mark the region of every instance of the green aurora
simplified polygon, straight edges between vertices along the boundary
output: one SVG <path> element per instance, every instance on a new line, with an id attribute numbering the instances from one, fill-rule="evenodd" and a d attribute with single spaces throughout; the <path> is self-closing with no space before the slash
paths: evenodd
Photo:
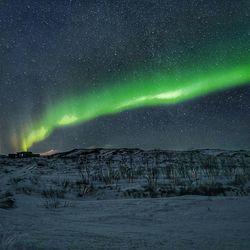
<path id="1" fill-rule="evenodd" d="M 180 63 L 174 67 L 157 70 L 150 70 L 153 72 L 142 72 L 135 75 L 133 74 L 129 75 L 124 79 L 111 82 L 105 82 L 102 88 L 96 89 L 82 95 L 74 95 L 64 99 L 48 107 L 41 119 L 27 126 L 22 132 L 20 149 L 25 150 L 29 149 L 32 145 L 45 139 L 57 128 L 86 122 L 98 117 L 118 113 L 127 110 L 149 106 L 175 104 L 186 101 L 217 91 L 250 83 L 250 61 L 248 53 L 240 53 L 241 57 L 237 54 L 225 57 L 217 57 L 214 61 L 210 58 L 205 60 L 198 60 L 187 61 L 184 63 Z"/>

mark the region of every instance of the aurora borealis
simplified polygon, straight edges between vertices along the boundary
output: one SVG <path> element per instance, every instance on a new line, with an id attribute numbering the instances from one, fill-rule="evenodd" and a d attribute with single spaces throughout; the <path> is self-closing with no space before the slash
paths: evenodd
<path id="1" fill-rule="evenodd" d="M 181 149 L 193 147 L 249 148 L 249 130 L 247 125 L 250 119 L 246 113 L 249 109 L 250 57 L 250 26 L 249 15 L 250 5 L 248 1 L 211 1 L 207 4 L 203 1 L 151 1 L 139 2 L 129 1 L 119 3 L 111 1 L 54 1 L 34 2 L 27 0 L 14 3 L 7 1 L 0 4 L 1 30 L 2 37 L 1 48 L 1 86 L 0 114 L 2 118 L 0 129 L 0 152 L 34 149 L 38 151 L 46 151 L 51 149 L 64 150 L 73 147 L 90 147 L 110 145 L 116 147 L 133 147 L 152 148 L 156 147 Z"/>
<path id="2" fill-rule="evenodd" d="M 128 109 L 138 108 L 144 106 L 166 104 L 174 104 L 182 101 L 191 99 L 198 96 L 207 94 L 213 91 L 220 90 L 230 87 L 245 84 L 250 81 L 250 62 L 239 66 L 236 65 L 223 70 L 214 71 L 190 76 L 182 73 L 180 77 L 163 74 L 150 75 L 138 80 L 129 80 L 128 83 L 124 83 L 120 89 L 116 88 L 116 85 L 112 88 L 91 95 L 73 97 L 71 100 L 67 100 L 49 109 L 45 116 L 36 127 L 29 129 L 22 141 L 22 150 L 27 150 L 35 143 L 45 139 L 57 127 L 71 125 L 76 123 L 85 122 L 100 116 L 121 112 Z"/>

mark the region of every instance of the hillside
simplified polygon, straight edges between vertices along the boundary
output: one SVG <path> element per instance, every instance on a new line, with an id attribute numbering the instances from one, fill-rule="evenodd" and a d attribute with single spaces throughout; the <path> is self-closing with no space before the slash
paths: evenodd
<path id="1" fill-rule="evenodd" d="M 19 159 L 10 159 L 6 157 L 0 157 L 0 249 L 159 249 L 250 249 L 250 217 L 249 213 L 250 203 L 249 195 L 250 191 L 250 151 L 233 151 L 205 149 L 201 150 L 183 151 L 152 150 L 146 151 L 138 149 L 103 149 L 76 149 L 46 157 Z"/>

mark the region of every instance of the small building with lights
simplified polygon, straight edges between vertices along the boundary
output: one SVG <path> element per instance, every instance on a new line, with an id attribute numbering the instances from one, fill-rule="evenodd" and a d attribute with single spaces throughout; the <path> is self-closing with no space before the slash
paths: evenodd
<path id="1" fill-rule="evenodd" d="M 11 158 L 29 158 L 36 157 L 40 157 L 40 154 L 33 154 L 32 152 L 28 151 L 26 152 L 18 152 L 15 154 L 10 154 L 8 155 L 10 159 Z"/>

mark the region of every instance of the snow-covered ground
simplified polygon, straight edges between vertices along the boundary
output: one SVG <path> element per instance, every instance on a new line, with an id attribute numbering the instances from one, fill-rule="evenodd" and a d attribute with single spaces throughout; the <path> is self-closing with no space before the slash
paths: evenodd
<path id="1" fill-rule="evenodd" d="M 113 150 L 77 150 L 53 156 L 30 159 L 11 159 L 0 157 L 0 249 L 182 249 L 250 249 L 250 207 L 249 184 L 250 152 L 245 151 L 202 150 L 181 152 L 169 151 L 147 151 L 123 149 Z"/>
<path id="2" fill-rule="evenodd" d="M 9 210 L 0 210 L 0 219 L 2 227 L 2 247 L 9 244 L 9 238 L 14 238 L 19 247 L 24 244 L 27 249 L 235 249 L 250 249 L 250 197 L 214 197 L 188 196 L 167 198 L 145 199 L 125 199 L 97 201 L 75 201 L 72 207 L 63 207 L 52 210 L 39 206 L 41 199 L 28 196 L 18 196 L 18 208 Z"/>

